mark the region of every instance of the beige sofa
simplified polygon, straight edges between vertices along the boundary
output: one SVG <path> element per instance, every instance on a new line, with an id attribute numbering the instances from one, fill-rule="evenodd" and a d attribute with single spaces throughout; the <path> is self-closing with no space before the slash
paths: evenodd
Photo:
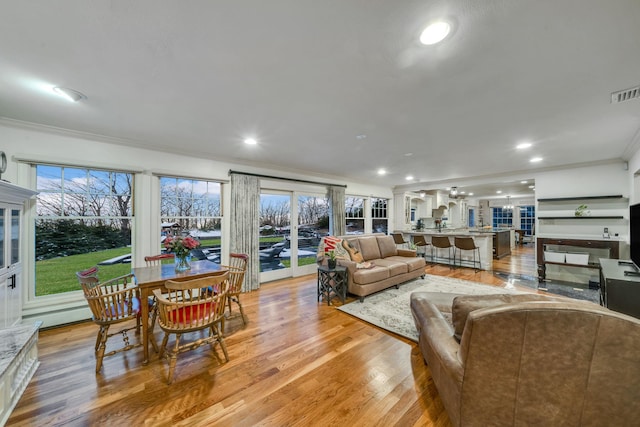
<path id="1" fill-rule="evenodd" d="M 372 268 L 358 268 L 358 262 L 339 258 L 338 264 L 347 267 L 348 273 L 348 289 L 349 293 L 359 296 L 362 303 L 364 297 L 371 294 L 416 278 L 425 275 L 426 261 L 421 257 L 417 257 L 415 250 L 397 248 L 392 236 L 377 233 L 375 234 L 338 236 L 345 240 L 362 255 L 364 262 L 373 264 Z"/>
<path id="2" fill-rule="evenodd" d="M 609 426 L 637 425 L 640 396 L 640 320 L 606 309 L 595 304 L 562 298 L 547 298 L 536 294 L 518 295 L 456 296 L 454 294 L 412 293 L 411 308 L 419 334 L 419 345 L 453 426 L 502 426 L 525 425 L 556 426 Z"/>

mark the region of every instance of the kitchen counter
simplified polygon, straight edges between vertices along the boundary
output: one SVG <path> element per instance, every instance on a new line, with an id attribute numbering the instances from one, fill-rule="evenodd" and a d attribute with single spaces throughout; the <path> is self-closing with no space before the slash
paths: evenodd
<path id="1" fill-rule="evenodd" d="M 492 266 L 493 252 L 493 242 L 494 232 L 479 232 L 474 230 L 462 229 L 448 229 L 444 228 L 441 232 L 436 229 L 425 229 L 421 231 L 399 231 L 406 237 L 411 238 L 416 235 L 423 235 L 429 244 L 432 236 L 448 236 L 451 244 L 454 245 L 455 237 L 472 237 L 475 243 L 480 249 L 480 253 L 481 269 L 486 270 L 491 270 Z M 473 263 L 473 253 L 470 251 L 464 251 L 461 253 L 462 263 L 465 266 Z M 432 246 L 427 248 L 427 258 L 430 257 Z M 438 258 L 438 263 L 447 263 L 447 259 Z M 461 254 L 458 250 L 456 254 Z M 445 250 L 441 250 L 443 254 Z"/>

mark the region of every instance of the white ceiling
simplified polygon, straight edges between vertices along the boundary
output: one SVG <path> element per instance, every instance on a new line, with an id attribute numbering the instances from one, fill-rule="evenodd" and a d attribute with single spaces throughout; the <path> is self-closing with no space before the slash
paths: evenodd
<path id="1" fill-rule="evenodd" d="M 0 117 L 104 136 L 124 143 L 171 151 L 176 149 L 199 156 L 389 186 L 406 185 L 406 174 L 421 183 L 505 174 L 608 159 L 627 159 L 639 143 L 640 99 L 610 104 L 611 92 L 640 85 L 640 0 L 489 0 L 392 1 L 386 0 L 248 0 L 204 1 L 128 0 L 94 1 L 0 0 Z M 437 46 L 421 46 L 417 40 L 426 22 L 443 16 L 455 24 L 454 34 Z M 51 94 L 51 86 L 65 86 L 83 92 L 89 99 L 73 104 Z M 515 144 L 526 139 L 534 144 L 528 151 L 516 151 Z M 241 142 L 248 135 L 260 140 L 259 146 L 247 146 Z M 534 154 L 545 158 L 538 164 L 528 162 Z M 376 176 L 377 168 L 387 168 L 388 176 Z"/>

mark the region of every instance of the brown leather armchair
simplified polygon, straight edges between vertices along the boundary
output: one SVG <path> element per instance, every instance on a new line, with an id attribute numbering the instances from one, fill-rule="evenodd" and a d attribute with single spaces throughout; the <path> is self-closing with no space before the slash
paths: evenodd
<path id="1" fill-rule="evenodd" d="M 638 421 L 638 403 L 640 399 L 640 320 L 607 309 L 591 303 L 532 294 L 520 295 L 450 296 L 451 306 L 442 300 L 448 294 L 414 293 L 411 297 L 411 308 L 419 334 L 419 347 L 428 365 L 444 405 L 454 426 L 560 425 L 565 426 L 600 425 L 636 425 Z"/>

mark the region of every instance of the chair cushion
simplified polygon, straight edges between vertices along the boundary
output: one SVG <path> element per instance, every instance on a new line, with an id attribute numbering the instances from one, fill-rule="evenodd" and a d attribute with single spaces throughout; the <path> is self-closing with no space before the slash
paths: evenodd
<path id="1" fill-rule="evenodd" d="M 196 321 L 204 319 L 212 315 L 215 311 L 216 305 L 216 301 L 208 301 L 210 302 L 205 302 L 195 305 L 183 307 L 168 311 L 168 318 L 172 323 L 186 324 L 190 324 Z"/>

